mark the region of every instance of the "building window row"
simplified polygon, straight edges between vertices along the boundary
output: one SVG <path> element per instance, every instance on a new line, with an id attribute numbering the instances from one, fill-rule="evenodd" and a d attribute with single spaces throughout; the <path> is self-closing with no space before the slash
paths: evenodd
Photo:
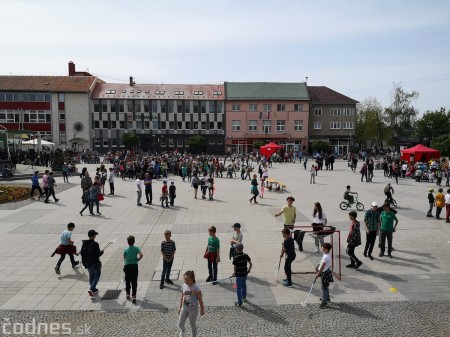
<path id="1" fill-rule="evenodd" d="M 38 92 L 1 92 L 0 90 L 0 101 L 15 102 L 50 102 L 51 100 L 51 95 L 50 93 Z"/>
<path id="2" fill-rule="evenodd" d="M 258 120 L 248 120 L 248 132 L 258 132 Z M 277 132 L 286 132 L 286 120 L 276 120 L 276 128 Z M 262 132 L 270 132 L 271 130 L 272 120 L 263 120 L 262 125 Z M 241 120 L 232 120 L 232 131 L 241 131 Z M 303 120 L 294 120 L 294 131 L 303 131 Z"/>
<path id="3" fill-rule="evenodd" d="M 352 108 L 342 108 L 344 109 L 338 108 L 331 108 L 330 111 L 330 115 L 333 116 L 354 116 L 354 109 Z"/>
<path id="4" fill-rule="evenodd" d="M 134 113 L 150 112 L 157 113 L 159 108 L 159 112 L 164 113 L 200 113 L 223 113 L 223 103 L 218 101 L 195 101 L 173 100 L 117 100 L 119 101 L 111 100 L 93 100 L 93 112 L 125 112 L 136 112 Z M 110 110 L 108 111 L 108 104 Z M 192 109 L 191 106 L 191 101 L 192 103 Z"/>
<path id="5" fill-rule="evenodd" d="M 158 121 L 154 121 L 150 124 L 150 121 L 146 120 L 136 120 L 134 125 L 133 121 L 93 121 L 94 129 L 125 129 L 125 122 L 128 129 L 150 129 L 151 124 L 153 130 L 218 130 L 222 130 L 223 126 L 223 122 L 188 122 L 160 121 L 160 127 L 158 127 Z"/>

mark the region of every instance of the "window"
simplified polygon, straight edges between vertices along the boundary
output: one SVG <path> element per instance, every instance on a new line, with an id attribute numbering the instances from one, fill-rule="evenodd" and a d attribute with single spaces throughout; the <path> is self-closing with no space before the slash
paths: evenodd
<path id="1" fill-rule="evenodd" d="M 277 131 L 282 132 L 286 131 L 285 130 L 285 120 L 277 120 Z"/>
<path id="2" fill-rule="evenodd" d="M 354 109 L 352 108 L 347 108 L 343 109 L 343 115 L 346 116 L 353 116 L 354 114 Z"/>
<path id="3" fill-rule="evenodd" d="M 185 129 L 187 130 L 191 130 L 191 122 L 185 122 L 186 126 Z"/>
<path id="4" fill-rule="evenodd" d="M 117 122 L 115 121 L 111 121 L 111 129 L 116 129 L 117 127 Z"/>
<path id="5" fill-rule="evenodd" d="M 315 108 L 314 111 L 314 116 L 321 116 L 322 114 L 322 108 Z"/>
<path id="6" fill-rule="evenodd" d="M 137 101 L 135 101 L 135 111 L 136 113 L 140 113 L 141 111 L 141 101 L 139 100 Z"/>
<path id="7" fill-rule="evenodd" d="M 294 120 L 294 130 L 297 131 L 302 131 L 303 125 L 303 120 Z"/>
<path id="8" fill-rule="evenodd" d="M 198 103 L 200 102 L 194 101 L 193 108 L 193 112 L 194 114 L 198 114 L 199 110 L 199 108 Z"/>
<path id="9" fill-rule="evenodd" d="M 314 124 L 314 129 L 317 130 L 321 129 L 322 127 L 322 122 L 320 121 L 315 121 Z"/>
<path id="10" fill-rule="evenodd" d="M 173 138 L 169 138 L 169 143 L 168 141 L 169 147 L 174 147 L 175 145 L 175 140 Z"/>
<path id="11" fill-rule="evenodd" d="M 286 105 L 284 104 L 277 104 L 277 111 L 285 111 L 286 109 Z"/>
<path id="12" fill-rule="evenodd" d="M 98 100 L 94 100 L 93 102 L 94 106 L 94 112 L 100 112 L 100 105 Z"/>
<path id="13" fill-rule="evenodd" d="M 118 128 L 122 129 L 125 129 L 125 122 L 123 121 L 119 121 L 119 125 L 120 127 Z"/>
<path id="14" fill-rule="evenodd" d="M 249 111 L 257 111 L 257 104 L 249 104 Z"/>
<path id="15" fill-rule="evenodd" d="M 0 101 L 5 101 L 6 100 L 6 96 L 5 92 L 0 92 Z"/>
<path id="16" fill-rule="evenodd" d="M 257 131 L 257 120 L 249 120 L 248 129 L 248 131 Z"/>
<path id="17" fill-rule="evenodd" d="M 232 120 L 232 131 L 240 131 L 240 122 L 242 121 L 238 120 Z"/>
<path id="18" fill-rule="evenodd" d="M 99 129 L 100 127 L 100 121 L 94 121 L 94 129 Z"/>
<path id="19" fill-rule="evenodd" d="M 209 145 L 215 145 L 215 139 L 209 139 L 209 143 L 208 141 Z"/>
<path id="20" fill-rule="evenodd" d="M 166 130 L 166 122 L 164 121 L 165 122 L 161 122 L 161 130 Z"/>
<path id="21" fill-rule="evenodd" d="M 60 133 L 60 143 L 62 144 L 66 144 L 66 132 L 62 131 Z"/>
<path id="22" fill-rule="evenodd" d="M 151 104 L 152 104 L 152 112 L 155 113 L 157 112 L 157 101 L 153 100 Z"/>
<path id="23" fill-rule="evenodd" d="M 144 102 L 144 112 L 148 112 L 146 113 L 150 112 L 150 107 L 147 101 L 145 104 Z M 114 112 L 112 108 L 112 104 L 111 107 L 111 112 Z"/>
<path id="24" fill-rule="evenodd" d="M 203 91 L 194 91 L 194 95 L 203 95 Z"/>
<path id="25" fill-rule="evenodd" d="M 215 113 L 216 111 L 216 102 L 212 101 L 209 101 L 209 113 Z"/>
<path id="26" fill-rule="evenodd" d="M 165 104 L 168 103 L 164 100 L 160 101 L 160 108 L 161 113 L 166 113 L 167 109 L 167 105 Z"/>
<path id="27" fill-rule="evenodd" d="M 182 130 L 183 128 L 183 122 L 177 122 L 177 128 L 178 130 Z"/>
<path id="28" fill-rule="evenodd" d="M 215 129 L 214 122 L 209 122 L 209 128 L 210 130 L 214 130 Z"/>
<path id="29" fill-rule="evenodd" d="M 24 122 L 35 123 L 50 123 L 51 121 L 51 112 L 47 110 L 41 110 L 37 111 L 35 110 L 31 110 L 29 111 L 25 111 L 24 114 Z"/>
<path id="30" fill-rule="evenodd" d="M 217 122 L 217 128 L 218 130 L 222 130 L 223 129 L 222 124 L 222 122 Z"/>
<path id="31" fill-rule="evenodd" d="M 303 111 L 303 104 L 294 104 L 294 111 Z"/>
<path id="32" fill-rule="evenodd" d="M 240 104 L 232 104 L 232 111 L 240 111 Z"/>
<path id="33" fill-rule="evenodd" d="M 223 103 L 222 102 L 218 102 L 217 105 L 217 113 L 223 113 L 224 109 L 223 107 Z"/>
<path id="34" fill-rule="evenodd" d="M 158 128 L 158 121 L 152 121 L 152 128 L 153 130 L 157 130 Z"/>
<path id="35" fill-rule="evenodd" d="M 102 112 L 107 112 L 107 106 L 106 102 L 102 102 Z"/>
<path id="36" fill-rule="evenodd" d="M 171 101 L 170 100 L 168 104 L 169 108 L 169 113 L 174 113 L 176 110 L 176 101 L 172 100 Z"/>
<path id="37" fill-rule="evenodd" d="M 102 128 L 104 129 L 108 129 L 108 122 L 106 121 L 102 121 Z"/>
<path id="38" fill-rule="evenodd" d="M 109 147 L 109 139 L 104 139 L 103 142 L 103 147 Z"/>
<path id="39" fill-rule="evenodd" d="M 339 122 L 330 122 L 330 129 L 341 129 L 341 123 Z"/>
<path id="40" fill-rule="evenodd" d="M 206 129 L 206 125 L 207 127 L 206 122 L 201 122 L 201 128 L 202 130 L 206 130 L 207 128 Z"/>
<path id="41" fill-rule="evenodd" d="M 10 123 L 19 122 L 19 113 L 12 110 L 0 110 L 0 122 Z"/>
<path id="42" fill-rule="evenodd" d="M 183 139 L 179 138 L 177 140 L 177 147 L 183 147 Z"/>
<path id="43" fill-rule="evenodd" d="M 169 121 L 169 130 L 174 130 L 175 128 L 175 122 L 171 121 Z"/>
<path id="44" fill-rule="evenodd" d="M 119 101 L 118 106 L 119 104 L 119 112 L 124 112 L 124 103 L 123 101 Z"/>
<path id="45" fill-rule="evenodd" d="M 59 102 L 65 102 L 65 95 L 64 93 L 60 93 L 59 92 L 58 97 Z"/>
<path id="46" fill-rule="evenodd" d="M 199 128 L 199 123 L 198 122 L 194 122 L 193 124 L 193 128 L 194 130 L 198 130 Z"/>
<path id="47" fill-rule="evenodd" d="M 201 113 L 206 113 L 206 101 L 201 101 Z"/>
<path id="48" fill-rule="evenodd" d="M 175 95 L 184 95 L 184 91 L 175 91 Z"/>
<path id="49" fill-rule="evenodd" d="M 45 94 L 43 93 L 37 93 L 36 96 L 37 101 L 41 102 L 44 101 L 45 101 Z"/>
<path id="50" fill-rule="evenodd" d="M 263 110 L 266 111 L 271 111 L 271 104 L 263 104 Z"/>
<path id="51" fill-rule="evenodd" d="M 223 145 L 223 140 L 221 139 L 217 139 L 217 145 Z"/>
<path id="52" fill-rule="evenodd" d="M 111 112 L 115 112 L 117 111 L 116 107 L 116 103 L 117 102 L 113 101 L 111 102 L 110 103 L 110 107 L 111 111 L 110 109 Z"/>
<path id="53" fill-rule="evenodd" d="M 60 122 L 64 122 L 66 118 L 66 116 L 65 111 L 59 111 L 59 118 Z"/>
<path id="54" fill-rule="evenodd" d="M 343 122 L 342 124 L 342 128 L 345 129 L 353 129 L 353 122 Z"/>
<path id="55" fill-rule="evenodd" d="M 341 116 L 341 109 L 339 108 L 331 108 L 330 111 L 330 115 L 333 116 Z"/>
<path id="56" fill-rule="evenodd" d="M 263 123 L 263 130 L 266 134 L 267 133 L 271 132 L 271 121 L 269 120 L 264 120 Z"/>

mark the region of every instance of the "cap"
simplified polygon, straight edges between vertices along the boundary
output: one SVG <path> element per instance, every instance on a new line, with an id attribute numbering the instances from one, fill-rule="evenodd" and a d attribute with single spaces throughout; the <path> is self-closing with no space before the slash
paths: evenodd
<path id="1" fill-rule="evenodd" d="M 434 190 L 435 189 L 431 188 L 430 187 L 429 192 L 434 192 Z"/>
<path id="2" fill-rule="evenodd" d="M 98 235 L 98 234 L 99 233 L 94 230 L 89 230 L 88 235 L 90 237 L 92 237 Z"/>
<path id="3" fill-rule="evenodd" d="M 373 207 L 377 207 L 378 205 L 378 203 L 374 201 L 375 202 L 372 202 L 371 206 Z"/>
<path id="4" fill-rule="evenodd" d="M 67 227 L 70 228 L 74 228 L 75 226 L 76 225 L 72 222 L 68 223 Z"/>
<path id="5" fill-rule="evenodd" d="M 233 229 L 235 227 L 241 228 L 241 227 L 240 223 L 234 223 L 236 224 L 232 225 Z"/>

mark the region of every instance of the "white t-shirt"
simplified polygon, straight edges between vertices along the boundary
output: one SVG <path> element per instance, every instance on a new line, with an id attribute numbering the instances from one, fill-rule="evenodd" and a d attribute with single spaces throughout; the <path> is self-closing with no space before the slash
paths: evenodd
<path id="1" fill-rule="evenodd" d="M 68 245 L 70 244 L 69 240 L 71 239 L 72 232 L 68 230 L 64 230 L 61 235 L 60 244 L 63 245 Z"/>
<path id="2" fill-rule="evenodd" d="M 232 240 L 235 240 L 239 242 L 242 242 L 243 238 L 243 236 L 242 232 L 234 232 L 232 238 Z M 235 245 L 237 244 L 232 244 L 233 247 L 237 246 Z"/>
<path id="3" fill-rule="evenodd" d="M 317 212 L 313 220 L 314 223 L 319 224 L 323 224 L 327 218 L 326 217 L 325 211 L 324 213 L 322 210 L 322 219 L 319 219 L 319 212 Z"/>
<path id="4" fill-rule="evenodd" d="M 140 178 L 136 179 L 136 190 L 137 192 L 142 191 L 142 183 L 140 179 L 138 179 Z"/>
<path id="5" fill-rule="evenodd" d="M 407 164 L 403 164 L 401 168 L 404 172 L 405 171 L 407 170 Z"/>
<path id="6" fill-rule="evenodd" d="M 325 264 L 325 266 L 322 272 L 324 272 L 331 268 L 331 254 L 326 254 L 324 253 L 320 263 L 320 267 L 324 262 Z"/>
<path id="7" fill-rule="evenodd" d="M 184 283 L 181 288 L 183 296 L 184 296 L 183 302 L 183 306 L 185 307 L 192 308 L 198 307 L 198 298 L 197 294 L 200 290 L 201 289 L 197 286 L 199 285 L 193 284 L 191 288 L 185 283 Z"/>
<path id="8" fill-rule="evenodd" d="M 446 204 L 450 204 L 450 195 L 448 192 L 445 196 L 445 202 Z"/>

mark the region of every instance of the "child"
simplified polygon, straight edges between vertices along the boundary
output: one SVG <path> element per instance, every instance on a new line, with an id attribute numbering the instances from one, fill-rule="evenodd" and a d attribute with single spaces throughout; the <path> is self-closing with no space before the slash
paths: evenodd
<path id="1" fill-rule="evenodd" d="M 163 259 L 163 268 L 160 285 L 160 289 L 164 289 L 164 282 L 168 284 L 174 284 L 170 279 L 170 274 L 176 249 L 175 242 L 171 238 L 171 231 L 167 229 L 164 233 L 165 239 L 161 244 L 161 252 Z"/>
<path id="2" fill-rule="evenodd" d="M 436 219 L 440 220 L 442 219 L 440 216 L 442 210 L 445 206 L 445 199 L 442 188 L 440 188 L 439 187 L 438 192 L 435 197 L 436 213 Z"/>
<path id="3" fill-rule="evenodd" d="M 331 302 L 328 287 L 329 287 L 329 283 L 334 281 L 333 280 L 331 265 L 331 257 L 330 252 L 333 246 L 329 243 L 324 243 L 322 246 L 323 256 L 320 263 L 317 274 L 316 273 L 316 278 L 321 277 L 322 286 L 322 290 L 323 294 L 322 295 L 320 308 L 324 308 L 327 306 L 327 302 Z"/>
<path id="4" fill-rule="evenodd" d="M 212 175 L 211 174 L 207 180 L 207 186 L 209 194 L 209 200 L 213 200 L 214 188 L 214 179 Z"/>
<path id="5" fill-rule="evenodd" d="M 310 184 L 314 183 L 315 184 L 316 168 L 314 164 L 313 164 L 310 169 Z"/>
<path id="6" fill-rule="evenodd" d="M 434 206 L 436 205 L 434 196 L 433 195 L 434 189 L 430 187 L 428 195 L 429 209 L 427 215 L 427 217 L 433 217 L 432 212 Z"/>
<path id="7" fill-rule="evenodd" d="M 361 244 L 360 223 L 356 220 L 357 214 L 354 210 L 349 213 L 349 218 L 351 222 L 350 229 L 347 239 L 348 246 L 347 247 L 347 254 L 350 256 L 351 263 L 345 267 L 349 268 L 358 269 L 362 263 L 354 254 L 355 248 Z"/>
<path id="8" fill-rule="evenodd" d="M 250 258 L 247 254 L 243 253 L 243 243 L 236 243 L 236 249 L 237 255 L 233 258 L 234 272 L 234 276 L 236 277 L 237 295 L 238 301 L 234 304 L 240 308 L 246 300 L 246 296 L 247 288 L 246 284 L 247 278 L 248 273 L 250 273 L 252 267 L 252 263 Z M 247 270 L 247 261 L 249 263 L 249 267 Z"/>
<path id="9" fill-rule="evenodd" d="M 185 336 L 185 323 L 188 317 L 190 322 L 193 337 L 197 337 L 197 332 L 196 321 L 198 314 L 198 304 L 200 304 L 200 315 L 204 315 L 205 313 L 201 290 L 195 283 L 195 275 L 193 271 L 186 271 L 184 274 L 184 279 L 185 283 L 181 287 L 182 292 L 182 296 L 180 297 L 179 310 L 178 309 L 179 317 L 178 325 L 181 330 L 180 336 Z"/>
<path id="10" fill-rule="evenodd" d="M 200 180 L 200 186 L 202 195 L 202 199 L 206 199 L 206 192 L 207 188 L 206 181 L 206 172 L 203 177 Z"/>
<path id="11" fill-rule="evenodd" d="M 210 236 L 208 239 L 208 243 L 205 252 L 204 256 L 208 261 L 208 267 L 209 275 L 205 282 L 217 281 L 217 265 L 220 261 L 220 243 L 219 239 L 216 235 L 216 230 L 215 226 L 210 226 L 209 231 Z M 217 282 L 213 282 L 214 286 Z"/>
<path id="12" fill-rule="evenodd" d="M 169 192 L 170 206 L 174 207 L 174 200 L 176 197 L 176 185 L 175 187 L 173 180 L 169 188 Z"/>
<path id="13" fill-rule="evenodd" d="M 167 181 L 163 181 L 162 191 L 161 198 L 161 207 L 164 207 L 164 200 L 166 204 L 165 208 L 166 207 L 169 207 L 168 202 L 168 192 Z"/>
<path id="14" fill-rule="evenodd" d="M 240 223 L 236 223 L 232 226 L 234 230 L 234 232 L 232 237 L 230 240 L 231 247 L 230 250 L 229 258 L 231 259 L 231 258 L 236 256 L 236 246 L 237 244 L 242 242 L 243 238 L 243 234 L 241 232 L 241 227 Z"/>
<path id="15" fill-rule="evenodd" d="M 260 196 L 258 197 L 263 198 L 265 186 L 264 187 L 265 182 L 265 178 L 261 178 L 260 194 Z"/>
<path id="16" fill-rule="evenodd" d="M 286 257 L 284 268 L 285 273 L 287 278 L 283 282 L 284 287 L 292 287 L 292 283 L 291 274 L 292 276 L 291 265 L 294 260 L 295 260 L 296 256 L 294 242 L 293 238 L 291 236 L 289 228 L 285 228 L 281 231 L 283 236 L 284 240 L 280 257 L 281 259 L 285 253 Z"/>
<path id="17" fill-rule="evenodd" d="M 143 255 L 141 251 L 138 247 L 134 246 L 135 240 L 135 236 L 128 236 L 127 240 L 129 247 L 124 250 L 124 267 L 126 290 L 126 296 L 127 300 L 130 300 L 130 289 L 131 291 L 132 299 L 132 303 L 135 304 L 136 302 L 137 285 L 138 273 L 138 262 L 142 259 Z"/>

